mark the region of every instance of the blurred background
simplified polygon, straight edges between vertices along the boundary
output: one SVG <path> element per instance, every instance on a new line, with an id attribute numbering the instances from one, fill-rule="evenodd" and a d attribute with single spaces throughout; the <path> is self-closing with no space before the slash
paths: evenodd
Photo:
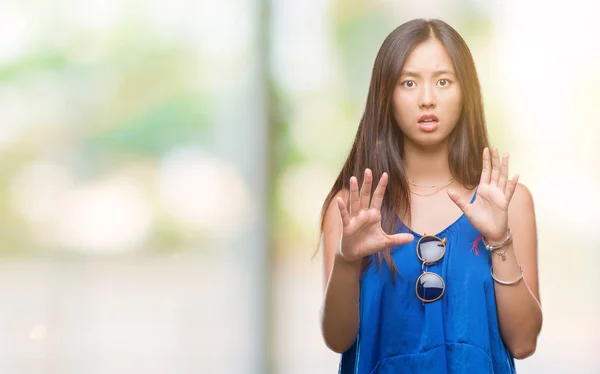
<path id="1" fill-rule="evenodd" d="M 600 221 L 600 168 L 596 162 L 599 130 L 600 27 L 592 0 L 553 2 L 461 0 L 394 1 L 288 0 L 154 0 L 2 0 L 0 11 L 0 349 L 0 373 L 282 373 L 336 373 L 339 356 L 327 350 L 318 330 L 322 283 L 321 254 L 316 254 L 320 207 L 348 153 L 364 106 L 373 60 L 384 38 L 397 26 L 413 18 L 441 18 L 457 29 L 472 49 L 482 84 L 489 132 L 493 145 L 511 153 L 511 168 L 533 192 L 538 220 L 540 280 L 545 322 L 535 356 L 516 363 L 520 373 L 600 373 L 600 306 L 597 228 Z"/>

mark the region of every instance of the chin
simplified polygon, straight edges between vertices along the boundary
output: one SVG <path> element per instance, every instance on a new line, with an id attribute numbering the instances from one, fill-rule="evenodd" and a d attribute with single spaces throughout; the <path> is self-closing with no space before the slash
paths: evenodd
<path id="1" fill-rule="evenodd" d="M 430 133 L 420 133 L 415 136 L 408 137 L 407 141 L 408 140 L 416 146 L 419 147 L 432 147 L 442 145 L 448 142 L 448 136 L 438 131 Z"/>

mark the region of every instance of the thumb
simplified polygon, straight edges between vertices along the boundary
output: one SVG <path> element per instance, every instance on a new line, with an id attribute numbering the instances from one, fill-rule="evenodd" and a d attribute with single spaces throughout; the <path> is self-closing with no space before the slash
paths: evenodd
<path id="1" fill-rule="evenodd" d="M 448 188 L 447 193 L 450 198 L 461 210 L 461 211 L 465 212 L 466 207 L 468 206 L 469 202 L 466 198 L 460 196 L 460 194 L 454 190 Z"/>
<path id="2" fill-rule="evenodd" d="M 414 241 L 414 235 L 407 233 L 400 233 L 388 236 L 388 239 L 390 243 L 390 245 L 399 245 L 408 243 Z"/>

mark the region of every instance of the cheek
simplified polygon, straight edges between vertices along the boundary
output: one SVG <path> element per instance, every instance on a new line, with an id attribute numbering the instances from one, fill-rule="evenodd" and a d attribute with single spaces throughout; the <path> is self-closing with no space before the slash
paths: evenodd
<path id="1" fill-rule="evenodd" d="M 459 91 L 457 94 L 450 95 L 446 97 L 445 104 L 445 110 L 448 116 L 457 121 L 462 109 L 462 99 Z"/>
<path id="2" fill-rule="evenodd" d="M 411 111 L 414 111 L 414 109 L 410 109 L 415 105 L 411 105 L 411 98 L 396 92 L 395 91 L 393 99 L 394 101 L 393 107 L 393 111 L 394 117 L 397 123 L 401 128 L 404 127 L 407 122 L 409 122 L 411 115 Z"/>
<path id="3" fill-rule="evenodd" d="M 454 102 L 454 107 L 457 112 L 460 113 L 462 109 L 462 97 L 460 93 L 459 93 L 455 99 Z"/>

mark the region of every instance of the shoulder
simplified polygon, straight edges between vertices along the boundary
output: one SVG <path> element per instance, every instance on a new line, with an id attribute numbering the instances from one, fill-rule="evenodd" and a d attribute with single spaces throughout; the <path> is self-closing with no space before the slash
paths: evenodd
<path id="1" fill-rule="evenodd" d="M 533 197 L 528 187 L 521 183 L 518 183 L 517 185 L 509 206 L 509 214 L 525 214 L 529 213 L 533 214 L 534 206 L 533 201 Z"/>
<path id="2" fill-rule="evenodd" d="M 529 189 L 524 185 L 519 183 L 516 188 L 509 206 L 508 215 L 509 226 L 514 235 L 515 241 L 519 241 L 519 246 L 521 250 L 526 249 L 535 249 L 537 246 L 536 219 L 535 215 L 532 195 Z"/>
<path id="3" fill-rule="evenodd" d="M 348 188 L 344 188 L 340 190 L 335 194 L 334 199 L 338 197 L 342 197 L 345 201 L 348 198 L 349 194 L 349 190 Z"/>
<path id="4" fill-rule="evenodd" d="M 324 233 L 331 230 L 333 227 L 337 227 L 341 222 L 340 214 L 339 213 L 339 209 L 337 205 L 337 200 L 340 196 L 347 205 L 349 194 L 349 190 L 345 188 L 338 191 L 333 197 L 326 208 L 324 217 L 323 228 Z"/>
<path id="5" fill-rule="evenodd" d="M 537 227 L 532 195 L 529 189 L 525 185 L 518 183 L 509 206 L 508 217 L 508 222 L 510 229 L 513 234 L 514 250 L 516 256 L 524 271 L 524 276 L 528 286 L 538 301 L 540 300 L 539 293 L 538 267 L 537 260 L 538 248 Z"/>
<path id="6" fill-rule="evenodd" d="M 323 218 L 321 237 L 320 245 L 322 250 L 324 269 L 324 287 L 325 287 L 332 271 L 335 255 L 338 250 L 343 230 L 343 224 L 339 208 L 336 201 L 339 196 L 347 203 L 349 194 L 349 190 L 343 188 L 334 195 L 330 202 L 324 202 L 329 205 L 325 207 L 325 212 Z"/>

